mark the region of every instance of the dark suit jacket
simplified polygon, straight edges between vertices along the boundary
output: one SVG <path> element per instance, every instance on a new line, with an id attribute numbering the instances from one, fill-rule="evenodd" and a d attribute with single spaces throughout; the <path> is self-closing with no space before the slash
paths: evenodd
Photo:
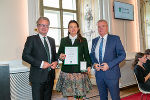
<path id="1" fill-rule="evenodd" d="M 121 76 L 120 73 L 119 63 L 125 59 L 126 55 L 125 51 L 124 50 L 123 46 L 119 37 L 117 36 L 108 34 L 107 40 L 106 44 L 104 57 L 103 59 L 103 63 L 107 63 L 109 67 L 109 70 L 108 70 L 104 72 L 104 76 L 108 79 L 116 79 L 120 77 Z M 97 43 L 99 39 L 99 37 L 96 38 L 92 40 L 92 45 L 91 54 L 90 54 L 93 65 L 95 63 L 98 63 L 98 61 L 95 56 L 95 50 Z M 102 71 L 103 70 L 100 70 L 100 75 Z"/>
<path id="2" fill-rule="evenodd" d="M 69 47 L 67 46 L 71 47 L 75 47 L 73 46 L 78 47 L 78 65 L 64 65 L 64 61 L 62 65 L 62 70 L 63 72 L 72 73 L 78 73 L 82 72 L 80 70 L 80 61 L 86 61 L 87 63 L 87 67 L 91 66 L 91 61 L 89 53 L 88 46 L 86 38 L 83 38 L 83 40 L 81 43 L 77 38 L 75 41 L 73 45 L 72 44 L 71 39 L 68 38 L 70 37 L 66 37 L 61 39 L 61 43 L 58 51 L 58 56 L 62 53 L 66 54 L 65 53 L 65 47 Z"/>
<path id="3" fill-rule="evenodd" d="M 30 77 L 29 75 L 30 82 L 45 82 L 47 79 L 48 75 L 48 71 L 49 70 L 45 69 L 40 68 L 40 66 L 42 62 L 43 61 L 47 61 L 48 63 L 48 58 L 43 44 L 39 36 L 40 35 L 32 35 L 34 36 L 29 36 L 26 41 L 22 56 L 22 59 L 30 64 L 31 64 L 30 71 Z M 49 37 L 48 38 L 49 42 L 51 46 L 52 60 L 51 62 L 53 62 L 57 60 L 56 57 L 56 51 L 55 42 L 53 38 Z M 53 68 L 50 72 L 51 76 L 52 74 L 52 78 L 55 78 L 55 71 Z"/>

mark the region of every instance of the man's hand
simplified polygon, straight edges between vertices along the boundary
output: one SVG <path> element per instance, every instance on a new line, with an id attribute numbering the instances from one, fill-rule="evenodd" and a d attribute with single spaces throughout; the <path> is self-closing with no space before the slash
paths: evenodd
<path id="1" fill-rule="evenodd" d="M 44 60 L 43 67 L 41 68 L 45 69 L 51 66 L 52 65 L 47 62 L 45 61 Z"/>
<path id="2" fill-rule="evenodd" d="M 106 71 L 110 68 L 109 67 L 107 63 L 102 63 L 100 67 L 101 70 Z"/>
<path id="3" fill-rule="evenodd" d="M 54 63 L 53 61 L 50 65 L 52 69 L 55 69 L 57 66 L 58 62 L 56 60 Z"/>
<path id="4" fill-rule="evenodd" d="M 101 69 L 99 64 L 95 63 L 94 66 L 94 68 L 98 71 Z"/>

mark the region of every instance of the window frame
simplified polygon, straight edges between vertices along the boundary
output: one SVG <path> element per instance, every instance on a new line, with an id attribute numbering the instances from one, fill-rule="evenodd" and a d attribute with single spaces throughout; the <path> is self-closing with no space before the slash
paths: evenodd
<path id="1" fill-rule="evenodd" d="M 50 7 L 46 6 L 44 6 L 43 1 L 45 0 L 40 0 L 39 6 L 40 10 L 40 16 L 44 16 L 44 10 L 59 11 L 60 13 L 60 28 L 56 27 L 51 27 L 51 26 L 48 28 L 53 29 L 60 29 L 61 33 L 61 38 L 65 37 L 64 36 L 64 29 L 68 29 L 69 28 L 64 28 L 63 25 L 63 12 L 72 13 L 76 13 L 76 17 L 77 19 L 75 20 L 79 21 L 79 15 L 78 17 L 79 13 L 79 3 L 78 2 L 80 1 L 76 0 L 76 10 L 64 9 L 62 7 L 62 0 L 59 0 L 59 8 Z M 59 47 L 59 45 L 56 45 L 56 47 Z"/>

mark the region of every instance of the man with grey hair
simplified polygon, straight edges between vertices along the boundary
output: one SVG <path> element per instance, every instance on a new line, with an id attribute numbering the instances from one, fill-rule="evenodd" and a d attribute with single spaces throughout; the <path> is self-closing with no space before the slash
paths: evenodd
<path id="1" fill-rule="evenodd" d="M 27 38 L 23 52 L 22 57 L 22 59 L 30 64 L 31 64 L 30 71 L 29 81 L 31 82 L 32 90 L 32 94 L 33 100 L 51 100 L 52 91 L 54 83 L 55 75 L 55 69 L 57 65 L 56 51 L 55 40 L 47 35 L 49 28 L 50 22 L 48 18 L 46 17 L 40 17 L 37 21 L 37 30 L 39 34 L 27 37 Z"/>
<path id="2" fill-rule="evenodd" d="M 99 36 L 92 40 L 92 45 L 91 54 L 90 54 L 93 65 L 96 70 L 95 74 L 96 78 L 96 81 L 98 88 L 100 96 L 100 100 L 108 100 L 108 90 L 109 90 L 112 100 L 120 100 L 120 96 L 119 85 L 120 72 L 119 63 L 125 59 L 126 55 L 125 51 L 124 50 L 123 46 L 119 37 L 119 36 L 108 34 L 108 26 L 107 21 L 102 19 L 103 20 L 99 20 L 97 24 L 98 24 L 98 28 Z"/>

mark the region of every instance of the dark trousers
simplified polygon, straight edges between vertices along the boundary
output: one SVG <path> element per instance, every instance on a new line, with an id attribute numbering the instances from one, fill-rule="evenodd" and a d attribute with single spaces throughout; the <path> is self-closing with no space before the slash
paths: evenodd
<path id="1" fill-rule="evenodd" d="M 48 76 L 48 78 L 46 82 L 38 83 L 36 83 L 32 82 L 32 94 L 33 100 L 51 100 L 53 86 L 54 84 L 54 77 L 53 79 L 50 73 Z"/>
<path id="2" fill-rule="evenodd" d="M 119 79 L 106 79 L 104 73 L 101 73 L 101 75 L 98 71 L 96 74 L 96 82 L 98 87 L 100 98 L 100 100 L 108 100 L 108 92 L 109 90 L 112 100 L 120 100 L 120 94 L 119 83 Z"/>

